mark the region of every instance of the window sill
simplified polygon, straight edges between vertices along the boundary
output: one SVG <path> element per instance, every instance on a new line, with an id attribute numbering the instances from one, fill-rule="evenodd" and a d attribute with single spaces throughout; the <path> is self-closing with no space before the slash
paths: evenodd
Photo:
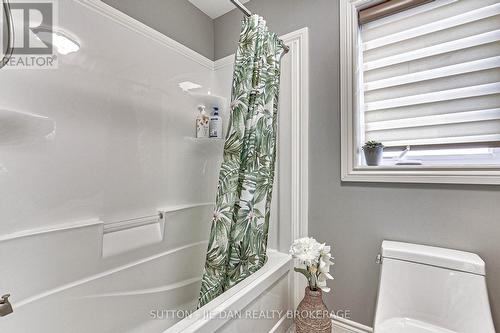
<path id="1" fill-rule="evenodd" d="M 359 54 L 360 49 L 358 11 L 368 4 L 377 2 L 377 0 L 340 0 L 340 72 L 341 146 L 341 180 L 346 182 L 411 183 L 465 184 L 500 185 L 500 165 L 496 164 L 482 165 L 476 164 L 434 165 L 409 165 L 403 166 L 385 165 L 377 167 L 358 167 L 359 155 L 359 148 L 365 141 L 362 133 L 360 120 L 362 109 L 359 105 L 363 82 L 359 80 L 359 72 L 364 70 Z M 458 162 L 450 157 L 450 161 Z"/>
<path id="2" fill-rule="evenodd" d="M 342 171 L 342 181 L 351 182 L 379 182 L 402 183 L 428 183 L 451 184 L 470 184 L 493 185 L 500 185 L 500 166 L 438 166 L 414 165 L 412 166 L 364 166 Z"/>

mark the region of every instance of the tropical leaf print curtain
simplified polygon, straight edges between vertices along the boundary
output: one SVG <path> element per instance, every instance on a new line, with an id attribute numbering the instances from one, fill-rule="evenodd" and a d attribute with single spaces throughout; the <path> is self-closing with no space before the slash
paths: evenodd
<path id="1" fill-rule="evenodd" d="M 282 41 L 273 33 L 269 32 L 264 20 L 256 14 L 243 21 L 235 63 L 232 88 L 231 114 L 224 149 L 224 157 L 220 172 L 214 212 L 198 306 L 202 306 L 261 268 L 267 259 L 266 252 L 276 154 L 276 142 L 278 99 L 280 78 L 280 61 L 284 51 Z"/>

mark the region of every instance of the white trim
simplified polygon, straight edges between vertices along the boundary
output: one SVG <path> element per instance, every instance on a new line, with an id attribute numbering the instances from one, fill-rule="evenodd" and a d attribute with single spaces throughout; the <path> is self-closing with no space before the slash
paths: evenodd
<path id="1" fill-rule="evenodd" d="M 373 333 L 373 328 L 358 323 L 350 320 L 335 316 L 334 316 L 332 320 L 332 333 Z M 295 333 L 296 329 L 295 325 L 286 333 Z"/>
<path id="2" fill-rule="evenodd" d="M 357 144 L 359 135 L 355 129 L 356 124 L 355 120 L 358 104 L 354 102 L 358 97 L 358 84 L 355 78 L 362 65 L 358 61 L 358 27 L 357 12 L 359 8 L 377 0 L 340 0 L 340 71 L 341 101 L 341 177 L 342 181 L 362 182 L 425 183 L 474 184 L 483 184 L 500 185 L 500 168 L 496 166 L 424 166 L 370 167 L 357 167 L 358 149 Z M 395 107 L 397 100 L 389 100 L 392 104 L 375 104 L 376 107 Z M 493 37 L 497 40 L 499 31 L 495 31 L 491 33 L 479 35 L 479 37 Z M 472 91 L 470 89 L 466 91 L 454 90 L 462 96 Z M 487 86 L 496 92 L 498 87 L 495 83 Z M 426 97 L 437 97 L 427 95 Z M 371 107 L 375 107 L 372 102 Z"/>
<path id="3" fill-rule="evenodd" d="M 357 67 L 358 58 L 356 54 L 358 41 L 358 20 L 357 11 L 359 6 L 355 3 L 349 0 L 340 0 L 340 80 L 341 128 L 341 176 L 342 180 L 349 180 L 357 160 L 356 155 L 357 151 L 354 148 L 357 141 L 357 131 L 355 131 L 354 115 L 356 103 L 354 103 L 354 93 L 357 89 L 355 82 L 355 73 L 359 70 Z"/>
<path id="4" fill-rule="evenodd" d="M 290 137 L 291 152 L 289 161 L 285 162 L 291 167 L 291 179 L 290 183 L 291 191 L 291 201 L 290 205 L 291 217 L 291 238 L 290 242 L 298 238 L 308 236 L 308 152 L 309 145 L 308 141 L 309 131 L 309 58 L 308 29 L 304 28 L 285 35 L 281 37 L 286 45 L 290 46 L 290 51 L 287 56 L 292 57 L 292 64 L 294 68 L 291 73 L 297 77 L 292 77 L 293 90 L 292 94 L 293 98 L 291 105 L 291 126 Z M 294 307 L 296 307 L 302 298 L 303 288 L 302 278 L 297 274 L 293 274 L 292 281 Z"/>
<path id="5" fill-rule="evenodd" d="M 286 332 L 288 328 L 289 328 L 293 325 L 292 323 L 292 319 L 287 317 L 286 315 L 282 317 L 278 320 L 278 321 L 269 331 L 269 333 L 275 333 Z"/>
<path id="6" fill-rule="evenodd" d="M 400 166 L 396 167 L 362 167 L 354 170 L 342 178 L 343 181 L 383 183 L 381 182 L 412 183 L 430 183 L 453 184 L 471 184 L 494 185 L 500 185 L 500 172 L 497 167 L 492 170 L 492 168 L 472 168 L 460 167 L 452 168 L 451 166 L 441 167 L 431 167 L 427 166 L 421 167 L 409 167 Z"/>
<path id="7" fill-rule="evenodd" d="M 188 58 L 209 69 L 214 70 L 214 62 L 210 59 L 204 56 L 182 44 L 170 38 L 156 30 L 142 23 L 122 12 L 114 8 L 99 0 L 74 0 L 78 3 L 94 11 L 95 12 L 112 20 L 133 31 L 142 35 Z"/>
<path id="8" fill-rule="evenodd" d="M 373 333 L 373 328 L 358 323 L 350 320 L 335 316 L 332 320 L 332 333 Z"/>

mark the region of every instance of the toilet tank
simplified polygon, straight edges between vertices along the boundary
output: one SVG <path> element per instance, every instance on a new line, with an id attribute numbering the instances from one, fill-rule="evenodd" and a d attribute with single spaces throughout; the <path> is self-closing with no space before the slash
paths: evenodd
<path id="1" fill-rule="evenodd" d="M 382 245 L 382 266 L 374 327 L 376 332 L 393 332 L 393 329 L 388 329 L 384 327 L 404 327 L 408 326 L 423 327 L 429 327 L 421 332 L 432 332 L 495 333 L 487 293 L 484 261 L 476 254 L 453 250 L 398 242 L 384 241 Z M 394 332 L 402 332 L 402 329 L 396 330 Z"/>

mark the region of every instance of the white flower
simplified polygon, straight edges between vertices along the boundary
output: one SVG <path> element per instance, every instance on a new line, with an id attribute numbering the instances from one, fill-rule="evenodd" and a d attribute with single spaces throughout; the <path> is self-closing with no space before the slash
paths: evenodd
<path id="1" fill-rule="evenodd" d="M 329 286 L 328 288 L 326 282 L 326 278 L 324 274 L 320 274 L 318 277 L 317 281 L 317 285 L 321 290 L 325 292 L 329 292 L 330 290 Z"/>
<path id="2" fill-rule="evenodd" d="M 329 246 L 325 246 L 325 248 L 321 251 L 319 263 L 319 271 L 323 274 L 329 279 L 333 279 L 329 272 L 330 270 L 330 266 L 334 264 L 331 260 L 332 258 L 330 252 L 330 248 Z"/>
<path id="3" fill-rule="evenodd" d="M 329 292 L 331 288 L 328 288 L 326 284 L 326 280 L 333 278 L 329 271 L 330 271 L 330 266 L 333 265 L 332 259 L 330 251 L 331 250 L 330 246 L 325 246 L 321 249 L 318 271 L 319 269 L 318 281 L 317 286 L 325 292 Z"/>
<path id="4" fill-rule="evenodd" d="M 314 238 L 305 237 L 295 240 L 291 246 L 289 253 L 295 258 L 299 259 L 299 261 L 307 266 L 310 266 L 318 262 L 321 254 L 321 251 L 324 246 L 316 241 Z"/>
<path id="5" fill-rule="evenodd" d="M 298 272 L 304 274 L 308 280 L 310 288 L 314 290 L 320 289 L 325 292 L 329 292 L 331 290 L 327 286 L 327 280 L 333 278 L 329 271 L 330 271 L 330 266 L 333 265 L 331 253 L 331 247 L 318 243 L 314 238 L 304 237 L 306 238 L 301 238 L 294 241 L 290 249 L 290 253 L 293 257 L 298 259 L 301 263 L 307 265 L 306 269 L 300 268 L 294 269 Z"/>

